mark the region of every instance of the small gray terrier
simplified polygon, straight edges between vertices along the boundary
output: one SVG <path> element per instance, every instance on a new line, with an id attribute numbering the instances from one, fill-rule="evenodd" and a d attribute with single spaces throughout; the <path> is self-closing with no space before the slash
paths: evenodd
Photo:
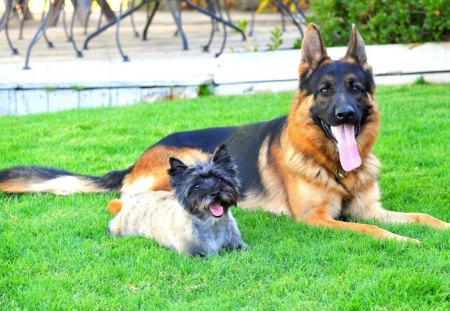
<path id="1" fill-rule="evenodd" d="M 249 247 L 242 239 L 237 224 L 230 211 L 230 206 L 236 206 L 239 194 L 239 184 L 237 168 L 224 145 L 220 145 L 206 161 L 187 165 L 177 158 L 169 158 L 170 166 L 168 172 L 174 193 L 165 191 L 156 191 L 127 198 L 121 198 L 119 211 L 115 218 L 110 221 L 108 229 L 111 236 L 122 236 L 135 235 L 144 236 L 156 240 L 159 244 L 188 255 L 205 257 L 217 254 L 221 250 L 248 249 Z M 118 210 L 113 211 L 110 206 L 110 211 L 114 213 Z"/>

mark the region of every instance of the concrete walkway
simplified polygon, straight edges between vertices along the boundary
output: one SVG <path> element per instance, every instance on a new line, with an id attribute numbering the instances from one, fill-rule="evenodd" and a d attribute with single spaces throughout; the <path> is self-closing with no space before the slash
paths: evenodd
<path id="1" fill-rule="evenodd" d="M 0 42 L 0 114 L 23 114 L 49 112 L 76 108 L 118 106 L 128 105 L 144 101 L 149 102 L 170 98 L 196 98 L 200 85 L 207 85 L 216 94 L 241 94 L 257 92 L 294 91 L 297 87 L 297 70 L 300 50 L 292 49 L 296 40 L 301 35 L 294 26 L 288 24 L 283 37 L 282 51 L 265 51 L 270 41 L 270 32 L 281 25 L 279 14 L 256 15 L 255 36 L 243 43 L 239 34 L 229 31 L 229 39 L 224 54 L 215 59 L 214 53 L 220 49 L 222 31 L 217 34 L 209 52 L 204 52 L 201 47 L 207 42 L 210 30 L 210 20 L 197 12 L 188 12 L 183 15 L 183 25 L 189 41 L 190 50 L 182 51 L 180 38 L 173 35 L 176 29 L 168 12 L 158 12 L 150 29 L 148 42 L 133 37 L 129 21 L 125 20 L 120 28 L 123 48 L 130 58 L 130 62 L 123 62 L 115 45 L 114 27 L 93 40 L 88 50 L 83 51 L 84 57 L 78 58 L 65 36 L 62 26 L 50 29 L 48 33 L 55 45 L 54 49 L 49 49 L 42 38 L 32 51 L 30 70 L 23 70 L 26 47 L 37 25 L 28 25 L 23 40 L 17 40 L 17 29 L 11 29 L 14 44 L 19 48 L 20 55 L 12 55 L 4 42 Z M 377 84 L 411 83 L 422 75 L 430 82 L 450 82 L 450 43 L 416 45 L 367 46 L 368 58 L 374 69 Z M 345 52 L 345 48 L 328 48 L 329 54 L 334 58 L 340 58 Z M 80 27 L 76 27 L 75 37 L 80 47 L 85 38 Z M 250 19 L 250 13 L 232 12 L 234 20 Z M 143 25 L 145 16 L 141 13 L 136 15 L 137 25 Z M 259 52 L 249 52 L 257 46 Z M 4 39 L 4 33 L 0 32 L 0 40 Z"/>
<path id="2" fill-rule="evenodd" d="M 298 68 L 300 57 L 300 52 L 296 50 L 269 52 L 255 54 L 251 53 L 227 54 L 221 56 L 213 78 L 217 94 L 223 95 L 228 94 L 275 91 L 292 90 L 296 89 L 298 85 Z M 428 43 L 417 45 L 367 45 L 366 50 L 369 63 L 372 67 L 377 85 L 391 85 L 413 83 L 422 76 L 429 83 L 450 83 L 450 42 Z M 347 47 L 331 47 L 326 49 L 331 59 L 339 59 L 345 55 Z"/>

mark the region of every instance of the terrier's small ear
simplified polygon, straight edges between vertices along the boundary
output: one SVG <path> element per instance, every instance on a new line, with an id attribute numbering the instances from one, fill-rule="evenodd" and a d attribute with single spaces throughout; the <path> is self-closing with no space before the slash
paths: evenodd
<path id="1" fill-rule="evenodd" d="M 222 144 L 218 146 L 214 152 L 213 157 L 213 161 L 214 163 L 221 162 L 225 162 L 227 163 L 232 162 L 231 156 L 230 155 L 225 145 L 223 144 Z"/>
<path id="2" fill-rule="evenodd" d="M 167 171 L 170 176 L 173 176 L 177 174 L 182 172 L 187 169 L 187 166 L 180 160 L 176 158 L 172 157 L 169 158 L 170 167 Z"/>
<path id="3" fill-rule="evenodd" d="M 363 66 L 367 63 L 367 58 L 366 54 L 364 41 L 356 27 L 353 23 L 352 28 L 352 30 L 348 47 L 345 57 L 354 59 L 358 65 Z"/>
<path id="4" fill-rule="evenodd" d="M 316 25 L 312 23 L 308 25 L 302 42 L 301 51 L 300 73 L 304 72 L 308 69 L 313 69 L 317 67 L 323 59 L 328 58 L 326 48 L 321 34 Z"/>

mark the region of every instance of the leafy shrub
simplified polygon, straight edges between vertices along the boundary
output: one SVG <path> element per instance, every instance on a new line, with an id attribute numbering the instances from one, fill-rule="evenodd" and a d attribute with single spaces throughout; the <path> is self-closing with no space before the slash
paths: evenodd
<path id="1" fill-rule="evenodd" d="M 268 50 L 275 51 L 275 50 L 279 50 L 283 42 L 282 38 L 283 34 L 281 28 L 277 27 L 276 26 L 272 32 L 271 30 L 271 36 L 270 38 L 271 42 L 272 43 L 268 44 Z"/>
<path id="2" fill-rule="evenodd" d="M 412 0 L 408 1 L 378 0 L 363 0 L 359 1 L 349 0 L 317 0 L 312 2 L 311 7 L 312 13 L 308 21 L 315 23 L 319 26 L 327 45 L 344 45 L 348 43 L 352 23 L 356 24 L 362 36 L 367 44 L 410 43 L 417 42 L 448 41 L 450 37 L 450 18 L 448 0 Z"/>

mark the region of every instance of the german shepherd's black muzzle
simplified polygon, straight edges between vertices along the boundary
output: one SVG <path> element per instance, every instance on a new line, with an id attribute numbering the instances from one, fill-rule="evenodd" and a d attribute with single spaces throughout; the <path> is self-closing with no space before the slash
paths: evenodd
<path id="1" fill-rule="evenodd" d="M 350 171 L 360 166 L 361 161 L 356 140 L 364 121 L 367 117 L 368 111 L 367 104 L 368 100 L 366 92 L 371 82 L 361 70 L 358 66 L 341 62 L 334 62 L 333 64 L 325 65 L 312 73 L 309 79 L 312 83 L 306 83 L 307 87 L 307 93 L 314 94 L 314 103 L 311 109 L 311 115 L 315 122 L 324 132 L 329 139 L 336 145 L 341 161 L 344 170 Z M 310 86 L 316 85 L 315 90 Z"/>

